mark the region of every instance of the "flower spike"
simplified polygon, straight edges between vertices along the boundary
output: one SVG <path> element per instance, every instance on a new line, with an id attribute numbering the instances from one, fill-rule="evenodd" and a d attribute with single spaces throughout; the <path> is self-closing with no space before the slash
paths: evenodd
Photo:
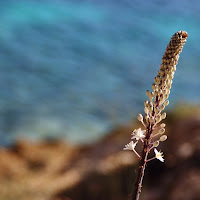
<path id="1" fill-rule="evenodd" d="M 165 119 L 167 115 L 163 112 L 165 108 L 169 103 L 168 99 L 172 85 L 172 80 L 174 76 L 176 70 L 176 66 L 178 63 L 179 55 L 181 52 L 188 36 L 187 31 L 177 31 L 172 37 L 170 41 L 162 58 L 160 68 L 157 75 L 154 79 L 154 83 L 152 85 L 152 91 L 147 90 L 146 93 L 148 100 L 145 100 L 144 105 L 145 106 L 144 110 L 145 114 L 143 118 L 142 113 L 137 116 L 138 120 L 142 123 L 146 130 L 137 129 L 132 132 L 132 138 L 130 139 L 135 139 L 137 141 L 135 143 L 132 141 L 125 146 L 124 150 L 133 150 L 140 159 L 139 167 L 135 185 L 134 191 L 131 196 L 131 200 L 139 200 L 140 192 L 141 194 L 142 183 L 146 166 L 146 163 L 152 160 L 157 159 L 164 163 L 163 153 L 155 148 L 159 146 L 160 142 L 164 142 L 167 138 L 167 135 L 163 135 L 165 131 L 165 124 L 160 122 Z M 135 147 L 139 140 L 141 140 L 143 144 L 142 148 L 141 156 L 135 151 Z M 155 156 L 149 159 L 148 158 L 148 154 L 154 149 Z M 158 135 L 160 139 L 155 139 Z M 157 131 L 154 133 L 155 129 Z"/>

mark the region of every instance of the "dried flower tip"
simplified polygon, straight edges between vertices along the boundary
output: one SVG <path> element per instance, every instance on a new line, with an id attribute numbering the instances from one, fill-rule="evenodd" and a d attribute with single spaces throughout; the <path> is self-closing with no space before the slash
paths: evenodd
<path id="1" fill-rule="evenodd" d="M 141 128 L 137 129 L 135 129 L 132 133 L 133 137 L 130 139 L 134 139 L 139 140 L 145 138 L 145 134 L 146 130 L 141 130 Z"/>
<path id="2" fill-rule="evenodd" d="M 171 66 L 173 67 L 171 68 L 174 73 L 176 70 L 176 65 L 173 65 L 175 66 Z"/>
<path id="3" fill-rule="evenodd" d="M 160 87 L 158 90 L 158 92 L 161 96 L 163 92 L 163 91 Z"/>
<path id="4" fill-rule="evenodd" d="M 150 91 L 148 90 L 147 89 L 146 94 L 149 98 L 150 96 Z"/>
<path id="5" fill-rule="evenodd" d="M 165 99 L 166 98 L 162 95 L 163 96 L 160 96 L 159 100 L 161 104 L 162 104 Z"/>
<path id="6" fill-rule="evenodd" d="M 166 82 L 164 78 L 164 76 L 162 82 L 163 87 L 166 86 Z"/>
<path id="7" fill-rule="evenodd" d="M 153 106 L 150 106 L 149 109 L 150 112 L 153 112 Z"/>
<path id="8" fill-rule="evenodd" d="M 154 121 L 154 117 L 152 115 L 149 119 L 150 123 L 152 124 Z"/>
<path id="9" fill-rule="evenodd" d="M 172 82 L 172 80 L 168 79 L 167 78 L 166 82 L 168 86 L 171 86 Z M 168 76 L 169 76 L 169 75 L 168 74 Z"/>
<path id="10" fill-rule="evenodd" d="M 160 84 L 160 77 L 158 76 L 157 75 L 154 79 L 155 84 L 158 85 Z"/>
<path id="11" fill-rule="evenodd" d="M 164 127 L 163 129 L 162 127 L 158 132 L 158 134 L 163 134 L 165 131 Z"/>
<path id="12" fill-rule="evenodd" d="M 160 66 L 160 70 L 164 70 L 165 69 L 164 64 L 161 64 Z"/>
<path id="13" fill-rule="evenodd" d="M 173 74 L 169 74 L 169 79 L 173 80 L 172 79 L 174 78 L 174 75 Z"/>
<path id="14" fill-rule="evenodd" d="M 188 37 L 188 33 L 185 31 L 179 31 L 180 34 L 182 34 L 182 38 L 186 39 Z"/>
<path id="15" fill-rule="evenodd" d="M 137 117 L 138 121 L 143 121 L 143 117 L 142 114 L 138 114 Z"/>
<path id="16" fill-rule="evenodd" d="M 162 119 L 160 114 L 159 113 L 156 117 L 156 123 L 159 123 Z"/>
<path id="17" fill-rule="evenodd" d="M 163 141 L 167 140 L 167 136 L 166 135 L 162 135 L 159 140 L 162 142 L 165 142 Z"/>
<path id="18" fill-rule="evenodd" d="M 147 114 L 145 117 L 146 122 L 148 123 L 148 120 L 149 118 Z"/>
<path id="19" fill-rule="evenodd" d="M 167 125 L 164 123 L 163 123 L 159 126 L 162 128 L 163 128 Z"/>
<path id="20" fill-rule="evenodd" d="M 169 79 L 169 74 L 165 74 L 164 78 L 165 80 Z"/>
<path id="21" fill-rule="evenodd" d="M 162 104 L 160 107 L 160 111 L 163 111 L 165 109 L 165 105 Z"/>
<path id="22" fill-rule="evenodd" d="M 137 144 L 137 142 L 133 143 L 133 141 L 129 142 L 131 143 L 125 145 L 125 149 L 124 147 L 123 150 L 130 150 L 134 151 L 135 148 Z"/>
<path id="23" fill-rule="evenodd" d="M 152 89 L 155 91 L 158 87 L 156 84 L 152 84 Z"/>
<path id="24" fill-rule="evenodd" d="M 163 95 L 166 95 L 167 94 L 167 90 L 165 90 L 167 89 L 163 90 Z"/>
<path id="25" fill-rule="evenodd" d="M 154 107 L 155 114 L 156 113 L 158 113 L 159 112 L 159 108 L 158 107 Z"/>
<path id="26" fill-rule="evenodd" d="M 165 107 L 166 106 L 169 104 L 169 100 L 166 100 L 164 103 Z"/>
<path id="27" fill-rule="evenodd" d="M 169 95 L 170 94 L 170 90 L 172 86 L 173 85 L 167 84 L 167 88 L 168 90 L 167 94 Z"/>
<path id="28" fill-rule="evenodd" d="M 149 111 L 145 106 L 144 111 L 146 113 L 146 115 Z"/>
<path id="29" fill-rule="evenodd" d="M 163 70 L 159 70 L 158 73 L 159 76 L 163 76 L 165 74 Z"/>
<path id="30" fill-rule="evenodd" d="M 148 103 L 149 107 L 153 107 L 153 103 L 151 102 Z"/>
<path id="31" fill-rule="evenodd" d="M 174 76 L 175 72 L 173 70 L 170 74 L 173 76 Z"/>
<path id="32" fill-rule="evenodd" d="M 155 97 L 158 96 L 158 91 L 157 88 L 154 92 Z"/>
<path id="33" fill-rule="evenodd" d="M 162 119 L 165 119 L 166 117 L 166 113 L 164 112 L 161 116 Z"/>
<path id="34" fill-rule="evenodd" d="M 152 102 L 153 100 L 153 96 L 152 91 L 149 96 L 150 101 Z"/>
<path id="35" fill-rule="evenodd" d="M 146 107 L 148 105 L 148 101 L 146 100 L 145 99 L 144 106 Z"/>
<path id="36" fill-rule="evenodd" d="M 157 149 L 154 148 L 155 156 L 155 157 L 161 161 L 162 162 L 164 162 L 163 156 L 163 152 L 159 151 L 158 153 Z"/>
<path id="37" fill-rule="evenodd" d="M 153 144 L 153 147 L 158 147 L 159 145 L 159 141 L 155 141 Z"/>
<path id="38" fill-rule="evenodd" d="M 164 97 L 165 100 L 168 99 L 169 96 L 167 93 Z M 168 89 L 167 92 L 168 93 Z"/>

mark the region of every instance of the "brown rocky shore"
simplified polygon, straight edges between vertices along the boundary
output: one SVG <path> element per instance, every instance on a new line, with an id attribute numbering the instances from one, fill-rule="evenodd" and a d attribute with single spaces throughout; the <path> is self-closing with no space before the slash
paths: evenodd
<path id="1" fill-rule="evenodd" d="M 138 160 L 132 152 L 122 151 L 124 145 L 129 142 L 132 130 L 140 126 L 135 123 L 131 123 L 122 127 L 118 127 L 100 141 L 90 145 L 80 146 L 71 145 L 65 142 L 56 141 L 36 143 L 25 141 L 19 141 L 12 148 L 0 148 L 0 200 L 127 200 L 129 194 L 132 190 L 135 173 L 137 169 Z M 200 109 L 196 107 L 189 107 L 181 106 L 172 113 L 167 116 L 167 129 L 168 141 L 161 146 L 162 150 L 165 155 L 165 162 L 162 163 L 157 160 L 152 161 L 148 166 L 146 171 L 141 200 L 200 200 Z"/>

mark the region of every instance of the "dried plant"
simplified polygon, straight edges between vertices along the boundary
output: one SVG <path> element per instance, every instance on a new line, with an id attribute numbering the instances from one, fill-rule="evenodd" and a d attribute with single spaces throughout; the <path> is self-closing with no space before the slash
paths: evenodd
<path id="1" fill-rule="evenodd" d="M 185 43 L 188 36 L 187 31 L 177 31 L 172 37 L 168 45 L 164 54 L 158 75 L 154 78 L 154 82 L 152 85 L 152 93 L 148 90 L 145 92 L 149 99 L 144 102 L 144 107 L 145 116 L 144 119 L 141 113 L 137 117 L 139 121 L 144 125 L 144 131 L 140 128 L 132 132 L 133 137 L 131 139 L 137 140 L 135 142 L 131 141 L 129 144 L 125 145 L 124 150 L 130 150 L 134 152 L 140 159 L 139 168 L 135 185 L 134 186 L 134 190 L 131 197 L 131 200 L 139 200 L 139 196 L 140 196 L 146 163 L 152 160 L 157 158 L 162 162 L 164 162 L 163 154 L 161 151 L 157 151 L 156 147 L 158 147 L 160 142 L 164 142 L 167 138 L 167 136 L 162 134 L 164 134 L 166 125 L 163 123 L 160 124 L 161 121 L 166 118 L 166 112 L 161 113 L 169 103 L 169 100 L 167 100 L 169 96 L 172 83 L 172 79 L 174 78 L 174 74 L 176 70 L 176 66 L 178 62 L 179 56 Z M 141 141 L 143 148 L 141 155 L 135 150 L 136 145 Z M 155 157 L 148 159 L 148 155 L 154 148 Z"/>

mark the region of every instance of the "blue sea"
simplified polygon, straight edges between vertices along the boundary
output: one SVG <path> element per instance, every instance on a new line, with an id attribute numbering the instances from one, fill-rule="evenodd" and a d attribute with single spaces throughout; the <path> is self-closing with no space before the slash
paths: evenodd
<path id="1" fill-rule="evenodd" d="M 188 40 L 181 54 L 169 100 L 170 104 L 169 109 L 181 102 L 200 103 L 200 68 L 199 64 L 200 52 L 200 0 L 151 0 L 147 1 L 133 0 L 80 0 L 34 0 L 7 0 L 0 2 L 0 129 L 0 145 L 8 145 L 19 139 L 39 140 L 48 139 L 61 139 L 77 143 L 90 143 L 102 137 L 115 127 L 128 123 L 133 120 L 138 112 L 143 113 L 143 102 L 148 98 L 144 95 L 147 89 L 151 89 L 151 85 L 160 65 L 162 56 L 172 35 L 179 30 L 186 30 L 189 35 Z"/>

